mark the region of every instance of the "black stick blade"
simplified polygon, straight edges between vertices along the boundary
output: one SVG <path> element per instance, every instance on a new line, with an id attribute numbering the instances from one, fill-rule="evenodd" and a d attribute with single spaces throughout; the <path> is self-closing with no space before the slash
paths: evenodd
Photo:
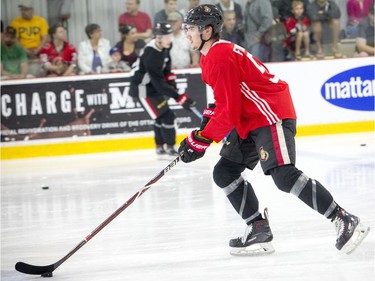
<path id="1" fill-rule="evenodd" d="M 15 269 L 20 272 L 22 273 L 36 275 L 41 275 L 53 272 L 55 268 L 53 264 L 46 266 L 37 266 L 28 264 L 21 262 L 17 262 L 15 266 Z"/>

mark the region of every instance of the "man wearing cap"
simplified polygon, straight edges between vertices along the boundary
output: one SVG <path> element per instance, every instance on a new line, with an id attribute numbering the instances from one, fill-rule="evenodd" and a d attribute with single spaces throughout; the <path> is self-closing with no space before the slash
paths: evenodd
<path id="1" fill-rule="evenodd" d="M 22 46 L 25 48 L 29 58 L 37 58 L 41 49 L 48 39 L 48 25 L 47 21 L 43 18 L 39 16 L 34 15 L 33 0 L 23 0 L 19 6 L 18 4 L 21 14 L 21 16 L 16 17 L 11 24 L 16 30 L 18 39 Z"/>
<path id="2" fill-rule="evenodd" d="M 1 79 L 9 79 L 26 78 L 28 73 L 28 61 L 26 53 L 24 49 L 21 45 L 16 43 L 16 31 L 12 26 L 8 26 L 3 34 L 1 46 Z"/>
<path id="3" fill-rule="evenodd" d="M 170 54 L 172 62 L 172 68 L 177 69 L 193 67 L 199 67 L 199 53 L 190 49 L 190 43 L 181 27 L 182 25 L 182 18 L 179 12 L 171 12 L 168 16 L 168 22 L 171 24 L 173 31 L 172 50 L 171 48 Z"/>

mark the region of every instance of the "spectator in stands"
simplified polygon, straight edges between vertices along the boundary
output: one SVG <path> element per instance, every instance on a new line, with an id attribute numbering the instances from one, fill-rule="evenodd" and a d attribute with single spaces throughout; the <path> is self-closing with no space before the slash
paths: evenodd
<path id="1" fill-rule="evenodd" d="M 224 14 L 225 11 L 235 11 L 236 23 L 238 29 L 241 30 L 243 29 L 243 15 L 241 6 L 237 3 L 236 3 L 232 0 L 220 0 L 220 2 L 216 4 L 216 5 L 223 14 Z"/>
<path id="2" fill-rule="evenodd" d="M 67 30 L 67 22 L 70 18 L 71 14 L 71 0 L 47 0 L 47 6 L 48 20 L 49 26 L 52 26 L 58 24 L 62 24 Z"/>
<path id="3" fill-rule="evenodd" d="M 1 36 L 0 39 L 2 43 L 2 37 L 4 30 L 4 24 L 2 20 L 0 21 L 1 23 Z"/>
<path id="4" fill-rule="evenodd" d="M 347 37 L 352 38 L 356 38 L 357 36 L 357 29 L 358 25 L 364 18 L 368 16 L 368 12 L 370 7 L 373 6 L 373 0 L 348 0 L 347 3 L 348 25 L 347 23 L 346 33 Z"/>
<path id="5" fill-rule="evenodd" d="M 165 22 L 169 21 L 168 20 L 168 15 L 173 12 L 177 12 L 177 0 L 164 0 L 164 9 L 161 10 L 155 14 L 154 19 L 154 25 L 156 25 L 156 23 Z M 180 16 L 183 17 L 183 15 Z"/>
<path id="6" fill-rule="evenodd" d="M 292 2 L 295 0 L 273 0 L 272 2 L 272 6 L 276 7 L 278 10 L 281 23 L 282 22 L 284 22 L 293 16 L 292 11 Z M 305 8 L 304 11 L 304 15 L 306 15 L 306 9 L 310 2 L 309 0 L 299 0 L 302 1 Z"/>
<path id="7" fill-rule="evenodd" d="M 223 13 L 223 20 L 224 18 L 223 24 L 223 28 L 221 34 L 221 38 L 225 40 L 230 41 L 234 43 L 243 47 L 245 47 L 244 36 L 243 30 L 239 30 L 236 23 L 236 15 L 234 10 L 228 10 Z"/>
<path id="8" fill-rule="evenodd" d="M 78 52 L 78 65 L 80 70 L 79 74 L 83 74 L 102 73 L 103 69 L 103 66 L 107 64 L 110 60 L 109 52 L 110 50 L 110 44 L 109 40 L 102 38 L 102 32 L 100 26 L 97 24 L 88 24 L 85 29 L 86 34 L 89 39 L 79 43 Z"/>
<path id="9" fill-rule="evenodd" d="M 122 35 L 122 40 L 116 43 L 115 48 L 117 48 L 122 51 L 121 52 L 121 61 L 123 61 L 130 67 L 132 66 L 137 59 L 140 54 L 141 50 L 145 47 L 145 43 L 142 39 L 137 39 L 136 33 L 137 35 L 137 30 L 135 26 L 131 25 L 124 25 L 126 26 L 122 26 L 120 31 Z"/>
<path id="10" fill-rule="evenodd" d="M 263 62 L 267 62 L 269 60 L 270 50 L 262 41 L 264 33 L 271 27 L 273 19 L 273 14 L 272 7 L 270 1 L 258 0 L 248 0 L 245 7 L 244 17 L 245 25 L 245 38 L 247 50 Z"/>
<path id="11" fill-rule="evenodd" d="M 136 38 L 141 39 L 147 42 L 152 39 L 152 25 L 150 16 L 146 13 L 139 10 L 140 0 L 126 0 L 126 12 L 119 16 L 119 29 L 121 33 L 121 27 L 127 25 L 132 25 L 136 27 Z"/>
<path id="12" fill-rule="evenodd" d="M 303 42 L 305 52 L 305 56 L 311 58 L 313 57 L 310 52 L 310 22 L 307 16 L 304 15 L 304 5 L 302 1 L 298 0 L 294 0 L 292 3 L 292 12 L 293 16 L 289 18 L 289 19 L 285 21 L 285 26 L 287 30 L 288 34 L 288 38 L 286 39 L 286 43 L 289 49 L 294 52 L 294 56 L 296 60 L 301 60 L 302 56 L 301 55 L 301 47 Z"/>
<path id="13" fill-rule="evenodd" d="M 21 45 L 17 43 L 16 35 L 16 31 L 14 27 L 8 26 L 3 34 L 2 38 L 3 42 L 1 44 L 1 79 L 13 79 L 24 78 L 28 77 L 28 60 L 27 55 L 25 50 Z"/>
<path id="14" fill-rule="evenodd" d="M 332 0 L 316 0 L 307 7 L 307 14 L 311 22 L 312 31 L 314 40 L 316 45 L 316 54 L 317 58 L 323 58 L 324 54 L 322 44 L 322 37 L 323 25 L 325 24 L 329 25 L 331 32 L 331 39 L 332 55 L 336 58 L 340 58 L 342 56 L 338 49 L 338 44 L 340 28 L 340 19 L 341 13 L 339 8 L 336 3 Z"/>
<path id="15" fill-rule="evenodd" d="M 42 48 L 40 52 L 40 63 L 42 64 L 47 76 L 65 76 L 74 75 L 76 70 L 77 62 L 77 57 L 76 48 L 67 41 L 66 36 L 66 31 L 62 24 L 57 23 L 49 28 L 49 33 L 51 41 Z"/>
<path id="16" fill-rule="evenodd" d="M 173 31 L 172 48 L 170 52 L 172 68 L 177 69 L 195 67 L 199 67 L 199 53 L 195 51 L 191 50 L 190 43 L 186 37 L 185 33 L 182 29 L 182 18 L 180 13 L 176 12 L 173 12 L 168 15 L 168 21 L 171 25 Z"/>
<path id="17" fill-rule="evenodd" d="M 18 5 L 22 16 L 17 17 L 12 21 L 11 25 L 15 28 L 17 32 L 17 36 L 18 40 L 25 49 L 27 54 L 29 58 L 37 59 L 40 51 L 48 39 L 48 25 L 47 21 L 43 18 L 39 16 L 34 15 L 33 0 L 23 0 L 20 5 Z"/>
<path id="18" fill-rule="evenodd" d="M 355 56 L 359 56 L 363 57 L 368 56 L 374 56 L 374 27 L 375 23 L 374 14 L 374 6 L 371 6 L 368 12 L 368 16 L 361 21 L 358 26 L 358 34 L 356 40 L 356 51 Z"/>
<path id="19" fill-rule="evenodd" d="M 109 52 L 111 59 L 104 67 L 104 73 L 116 73 L 121 72 L 130 71 L 131 67 L 126 64 L 126 62 L 121 60 L 121 49 L 114 47 Z"/>
<path id="20" fill-rule="evenodd" d="M 184 16 L 189 10 L 196 7 L 200 5 L 200 0 L 188 0 L 188 6 L 184 9 L 182 9 L 178 12 Z"/>

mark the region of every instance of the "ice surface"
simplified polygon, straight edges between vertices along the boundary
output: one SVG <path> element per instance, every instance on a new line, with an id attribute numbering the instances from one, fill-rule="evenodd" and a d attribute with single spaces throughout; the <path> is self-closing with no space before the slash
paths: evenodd
<path id="1" fill-rule="evenodd" d="M 373 133 L 349 134 L 297 138 L 297 167 L 310 177 L 315 178 L 326 186 L 340 205 L 361 218 L 362 222 L 370 226 L 372 230 L 357 250 L 351 256 L 337 251 L 334 245 L 336 237 L 334 228 L 330 221 L 309 208 L 293 196 L 279 191 L 274 185 L 271 178 L 263 175 L 260 167 L 245 173 L 246 178 L 251 182 L 259 198 L 261 209 L 268 207 L 276 252 L 272 255 L 259 257 L 236 257 L 229 255 L 228 241 L 234 235 L 242 235 L 245 226 L 220 189 L 212 182 L 212 170 L 218 158 L 219 146 L 210 147 L 204 158 L 190 164 L 180 163 L 54 272 L 53 280 L 107 281 L 128 280 L 140 280 L 187 281 L 198 280 L 229 281 L 234 280 L 271 281 L 316 281 L 375 280 L 374 236 L 375 230 L 375 184 L 374 176 L 375 142 Z M 39 276 L 25 275 L 14 270 L 15 262 L 21 261 L 37 265 L 50 265 L 64 256 L 120 206 L 167 165 L 169 161 L 157 161 L 153 150 L 60 157 L 1 161 L 1 280 L 17 281 L 26 280 L 40 280 Z M 42 186 L 50 186 L 45 191 Z"/>

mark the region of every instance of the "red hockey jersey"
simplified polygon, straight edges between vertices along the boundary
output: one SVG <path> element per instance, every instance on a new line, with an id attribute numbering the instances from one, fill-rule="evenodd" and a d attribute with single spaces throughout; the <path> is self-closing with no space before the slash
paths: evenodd
<path id="1" fill-rule="evenodd" d="M 220 40 L 213 44 L 207 54 L 201 56 L 202 80 L 213 89 L 216 107 L 214 115 L 201 133 L 206 138 L 219 142 L 235 127 L 240 137 L 244 139 L 248 136 L 249 132 L 258 128 L 274 124 L 283 119 L 296 119 L 296 114 L 290 93 L 288 84 L 269 72 L 267 68 L 256 58 L 254 57 L 243 48 L 228 41 Z"/>
<path id="2" fill-rule="evenodd" d="M 64 43 L 64 47 L 63 48 L 59 53 L 56 49 L 53 43 L 51 42 L 49 43 L 48 43 L 44 46 L 43 47 L 40 52 L 40 61 L 43 65 L 44 64 L 48 62 L 54 64 L 58 62 L 60 62 L 67 65 L 74 65 L 74 67 L 77 63 L 77 57 L 76 48 L 67 42 Z"/>

